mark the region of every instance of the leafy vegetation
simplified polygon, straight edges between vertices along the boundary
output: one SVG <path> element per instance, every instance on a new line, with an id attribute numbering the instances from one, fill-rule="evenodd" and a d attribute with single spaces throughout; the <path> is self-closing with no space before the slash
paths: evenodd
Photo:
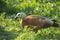
<path id="1" fill-rule="evenodd" d="M 59 24 L 59 27 L 51 27 L 43 29 L 38 30 L 38 31 L 39 32 L 35 33 L 28 28 L 24 28 L 24 30 L 21 30 L 19 26 L 20 24 L 19 23 L 20 19 L 14 20 L 14 17 L 16 13 L 20 12 L 24 12 L 28 15 L 29 14 L 41 15 L 52 19 L 56 19 L 58 22 L 56 23 L 60 24 L 60 5 L 60 0 L 0 0 L 0 40 L 60 40 L 60 26 Z"/>

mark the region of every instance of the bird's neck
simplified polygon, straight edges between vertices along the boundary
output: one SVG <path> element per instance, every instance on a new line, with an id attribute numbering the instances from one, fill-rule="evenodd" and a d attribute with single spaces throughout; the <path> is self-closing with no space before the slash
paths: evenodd
<path id="1" fill-rule="evenodd" d="M 20 19 L 26 20 L 26 17 L 22 18 Z"/>

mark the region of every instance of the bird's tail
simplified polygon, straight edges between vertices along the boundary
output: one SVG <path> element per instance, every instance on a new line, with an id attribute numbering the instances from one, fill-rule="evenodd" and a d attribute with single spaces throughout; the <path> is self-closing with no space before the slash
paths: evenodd
<path id="1" fill-rule="evenodd" d="M 58 27 L 60 25 L 57 23 L 56 22 L 58 21 L 53 19 L 52 22 L 53 20 L 53 25 L 51 26 Z"/>

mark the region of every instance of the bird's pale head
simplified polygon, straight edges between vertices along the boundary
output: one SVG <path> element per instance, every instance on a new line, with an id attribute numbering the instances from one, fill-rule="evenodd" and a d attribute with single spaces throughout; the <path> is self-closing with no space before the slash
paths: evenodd
<path id="1" fill-rule="evenodd" d="M 26 14 L 22 12 L 18 13 L 17 13 L 15 17 L 16 20 L 18 17 L 23 19 L 26 18 Z"/>

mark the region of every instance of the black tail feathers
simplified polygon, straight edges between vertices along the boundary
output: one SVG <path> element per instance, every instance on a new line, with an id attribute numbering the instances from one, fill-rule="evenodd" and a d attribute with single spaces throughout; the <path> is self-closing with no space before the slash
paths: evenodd
<path id="1" fill-rule="evenodd" d="M 53 25 L 54 27 L 58 27 L 59 25 L 57 22 L 56 24 L 57 20 L 51 20 L 54 22 Z"/>

